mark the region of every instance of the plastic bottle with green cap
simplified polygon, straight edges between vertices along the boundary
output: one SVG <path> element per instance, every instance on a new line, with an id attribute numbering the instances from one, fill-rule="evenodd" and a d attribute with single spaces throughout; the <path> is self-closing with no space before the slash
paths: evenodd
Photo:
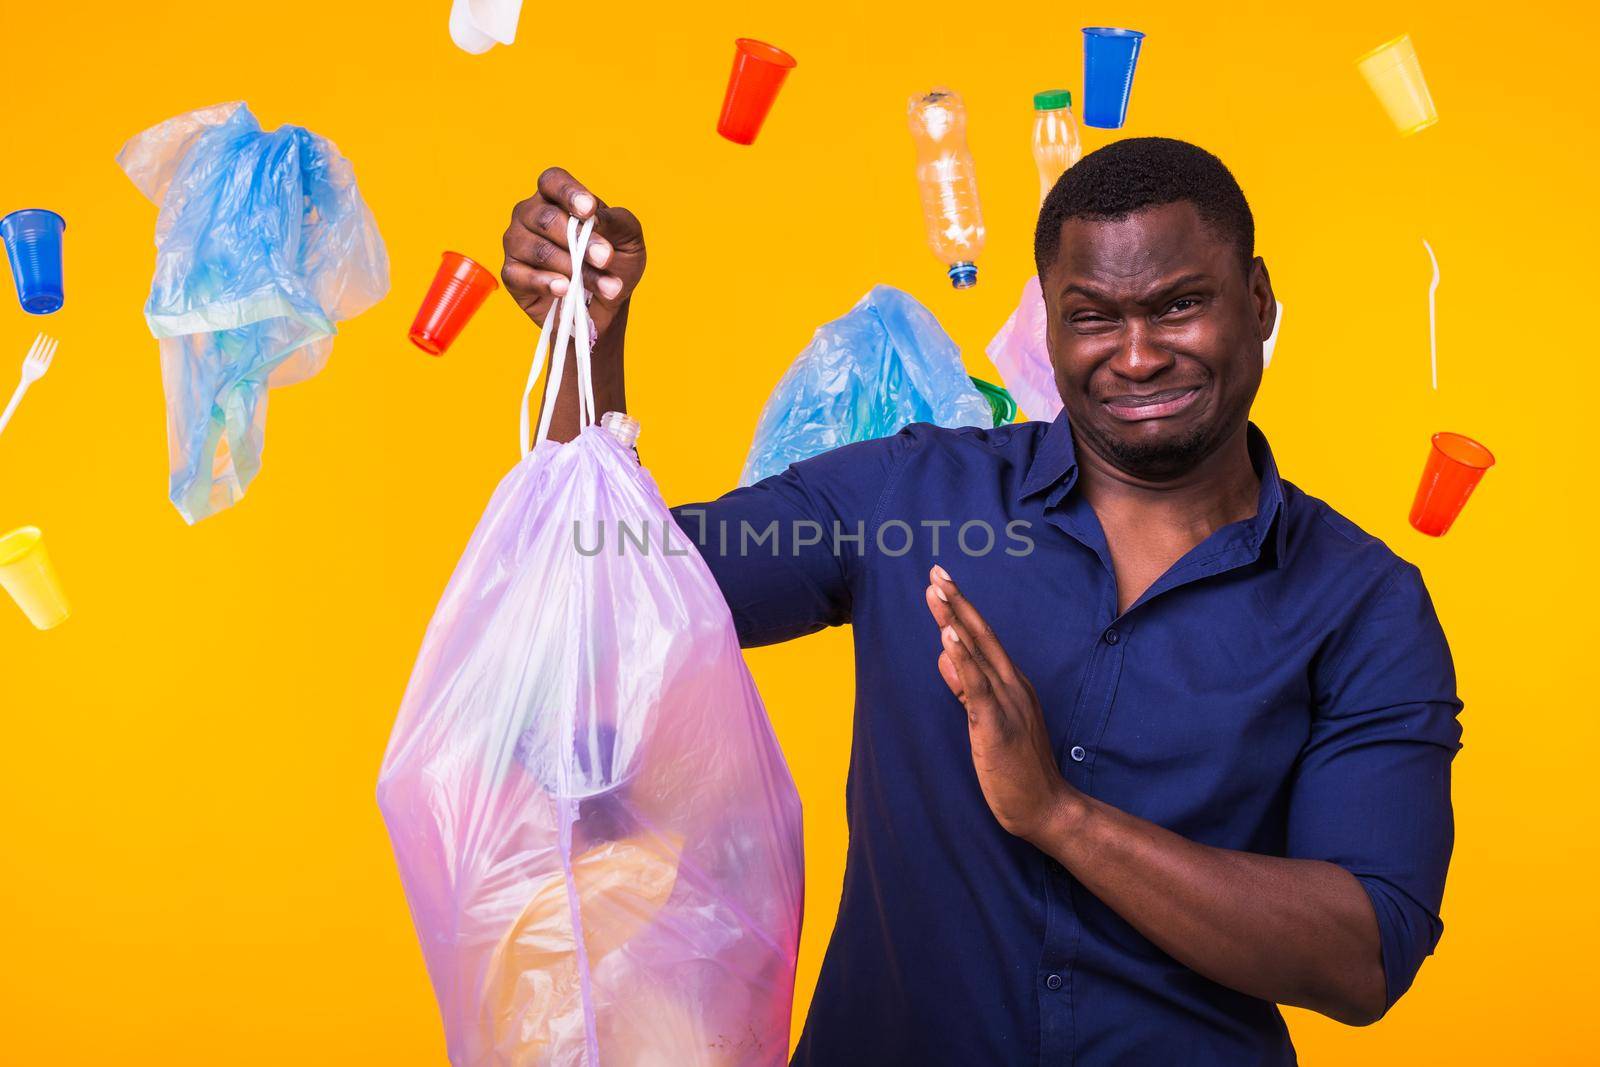
<path id="1" fill-rule="evenodd" d="M 1033 131 L 1033 153 L 1038 169 L 1041 186 L 1041 201 L 1046 198 L 1060 176 L 1081 158 L 1082 152 L 1079 124 L 1071 109 L 1072 97 L 1068 90 L 1048 90 L 1034 94 L 1035 121 Z"/>

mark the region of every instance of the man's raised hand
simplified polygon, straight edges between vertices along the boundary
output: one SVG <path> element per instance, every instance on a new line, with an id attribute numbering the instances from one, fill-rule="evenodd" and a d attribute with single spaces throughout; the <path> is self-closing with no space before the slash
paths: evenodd
<path id="1" fill-rule="evenodd" d="M 929 610 L 941 631 L 942 649 L 937 662 L 939 673 L 966 710 L 973 761 L 982 792 L 995 817 L 1008 832 L 1037 844 L 1066 809 L 1066 801 L 1077 795 L 1060 771 L 1033 686 L 1012 664 L 993 631 L 942 567 L 934 566 L 925 596 Z"/>
<path id="2" fill-rule="evenodd" d="M 517 204 L 503 239 L 505 259 L 501 277 L 513 299 L 537 323 L 541 325 L 553 301 L 566 293 L 573 266 L 567 244 L 567 216 L 596 219 L 587 253 L 584 278 L 585 288 L 593 294 L 588 308 L 600 338 L 641 280 L 647 258 L 640 221 L 627 209 L 608 206 L 562 168 L 551 167 L 539 176 L 537 194 Z"/>

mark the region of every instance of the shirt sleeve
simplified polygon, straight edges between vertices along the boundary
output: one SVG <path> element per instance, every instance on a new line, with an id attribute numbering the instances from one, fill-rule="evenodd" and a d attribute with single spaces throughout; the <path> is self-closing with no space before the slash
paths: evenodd
<path id="1" fill-rule="evenodd" d="M 752 647 L 786 640 L 851 621 L 852 591 L 883 500 L 912 445 L 913 435 L 905 432 L 891 437 L 848 445 L 792 465 L 785 471 L 706 503 L 684 505 L 671 509 L 680 528 L 698 547 L 729 606 L 742 647 Z"/>
<path id="2" fill-rule="evenodd" d="M 1448 645 L 1418 570 L 1397 560 L 1393 570 L 1378 580 L 1349 625 L 1334 635 L 1314 676 L 1316 703 L 1310 732 L 1290 794 L 1288 855 L 1332 862 L 1349 869 L 1368 894 L 1377 919 L 1386 984 L 1385 1011 L 1409 988 L 1424 959 L 1433 951 L 1443 931 L 1439 913 L 1453 841 L 1450 766 L 1461 742 L 1455 676 Z"/>

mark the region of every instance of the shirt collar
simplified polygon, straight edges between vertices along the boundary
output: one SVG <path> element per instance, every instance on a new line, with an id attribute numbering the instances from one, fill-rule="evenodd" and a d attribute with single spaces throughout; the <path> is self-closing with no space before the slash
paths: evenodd
<path id="1" fill-rule="evenodd" d="M 1247 447 L 1260 481 L 1257 514 L 1247 522 L 1249 544 L 1258 554 L 1271 538 L 1275 566 L 1281 566 L 1284 558 L 1288 524 L 1282 516 L 1285 499 L 1282 483 L 1274 457 L 1265 436 L 1253 422 L 1247 426 Z M 1078 474 L 1075 446 L 1066 413 L 1064 409 L 1049 426 L 1029 467 L 1021 487 L 1021 496 L 1025 498 L 1055 487 L 1054 500 L 1058 501 L 1075 486 Z"/>
<path id="2" fill-rule="evenodd" d="M 1049 427 L 1029 467 L 1021 488 L 1023 498 L 1048 489 L 1064 479 L 1069 490 L 1076 481 L 1077 471 L 1075 448 L 1066 411 L 1062 410 Z"/>
<path id="3" fill-rule="evenodd" d="M 1251 543 L 1258 553 L 1270 537 L 1273 550 L 1273 565 L 1281 567 L 1284 561 L 1288 524 L 1283 513 L 1285 506 L 1285 496 L 1282 483 L 1274 457 L 1265 436 L 1253 422 L 1247 426 L 1247 438 L 1250 455 L 1260 481 L 1257 515 L 1249 521 Z"/>

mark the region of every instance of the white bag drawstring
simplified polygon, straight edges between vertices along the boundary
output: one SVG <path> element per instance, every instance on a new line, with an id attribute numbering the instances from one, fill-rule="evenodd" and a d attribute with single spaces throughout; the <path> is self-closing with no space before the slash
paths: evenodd
<path id="1" fill-rule="evenodd" d="M 527 456 L 534 446 L 546 439 L 564 374 L 565 354 L 569 342 L 574 345 L 579 399 L 579 431 L 597 422 L 591 370 L 592 329 L 583 282 L 583 264 L 594 223 L 593 217 L 580 223 L 576 217 L 569 217 L 567 225 L 568 245 L 572 260 L 572 272 L 566 294 L 553 302 L 545 320 L 522 398 L 520 421 L 521 456 Z M 529 400 L 535 386 L 548 361 L 549 371 L 536 437 L 530 442 Z M 551 339 L 552 325 L 557 327 L 553 346 Z"/>

